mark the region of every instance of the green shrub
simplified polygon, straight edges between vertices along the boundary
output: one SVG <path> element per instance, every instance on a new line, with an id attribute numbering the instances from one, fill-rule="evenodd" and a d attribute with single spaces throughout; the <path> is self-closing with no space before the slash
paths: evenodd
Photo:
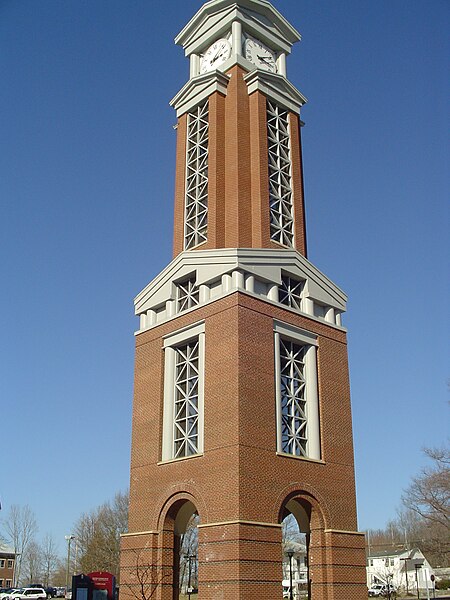
<path id="1" fill-rule="evenodd" d="M 450 579 L 442 579 L 438 581 L 437 580 L 435 586 L 437 590 L 446 590 L 450 588 Z"/>

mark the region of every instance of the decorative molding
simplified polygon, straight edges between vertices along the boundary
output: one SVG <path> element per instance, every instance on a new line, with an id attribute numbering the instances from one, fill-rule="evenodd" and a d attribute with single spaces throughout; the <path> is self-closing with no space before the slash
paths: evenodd
<path id="1" fill-rule="evenodd" d="M 310 457 L 298 456 L 282 452 L 277 451 L 276 454 L 278 456 L 290 459 L 298 460 L 318 464 L 325 465 L 326 463 L 327 462 L 322 459 L 314 459 Z"/>
<path id="2" fill-rule="evenodd" d="M 217 70 L 209 72 L 190 79 L 169 103 L 175 109 L 178 118 L 204 101 L 215 92 L 218 92 L 225 96 L 227 95 L 227 88 L 229 81 L 229 76 Z"/>
<path id="3" fill-rule="evenodd" d="M 161 532 L 153 530 L 148 530 L 150 531 L 129 532 L 120 534 L 120 537 L 130 537 L 148 535 L 157 535 Z"/>
<path id="4" fill-rule="evenodd" d="M 282 526 L 281 524 L 261 522 L 242 520 L 233 520 L 231 521 L 227 521 L 210 523 L 200 524 L 196 527 L 201 528 L 237 525 L 245 525 L 262 527 L 281 528 Z"/>
<path id="5" fill-rule="evenodd" d="M 278 304 L 286 310 L 301 314 L 342 330 L 341 321 L 341 313 L 346 311 L 346 295 L 302 255 L 293 249 L 213 249 L 209 250 L 193 250 L 182 252 L 151 282 L 135 297 L 135 313 L 142 318 L 139 333 L 143 331 L 223 297 L 238 290 L 268 302 Z M 302 309 L 287 306 L 279 302 L 278 292 L 282 282 L 282 277 L 286 274 L 303 282 L 302 301 Z M 195 281 L 195 285 L 199 287 L 199 303 L 181 314 L 177 309 L 177 283 L 186 279 L 189 275 Z"/>
<path id="6" fill-rule="evenodd" d="M 351 531 L 344 530 L 330 529 L 325 529 L 324 532 L 325 534 L 328 533 L 340 534 L 349 535 L 366 536 L 365 532 Z"/>
<path id="7" fill-rule="evenodd" d="M 258 90 L 277 104 L 294 113 L 299 114 L 301 107 L 308 101 L 284 76 L 266 71 L 255 69 L 246 75 L 244 79 L 247 83 L 249 95 Z"/>
<path id="8" fill-rule="evenodd" d="M 233 21 L 241 23 L 243 30 L 254 35 L 275 49 L 286 53 L 290 53 L 292 45 L 301 39 L 299 32 L 266 0 L 212 0 L 205 3 L 176 37 L 175 42 L 183 47 L 186 56 L 203 51 L 211 42 L 231 30 Z"/>

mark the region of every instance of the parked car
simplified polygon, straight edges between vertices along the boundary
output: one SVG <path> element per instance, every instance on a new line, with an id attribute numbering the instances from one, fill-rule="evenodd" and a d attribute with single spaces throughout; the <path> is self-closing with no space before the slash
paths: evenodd
<path id="1" fill-rule="evenodd" d="M 23 589 L 21 588 L 11 588 L 10 590 L 2 594 L 0 594 L 0 600 L 6 600 L 13 599 L 23 591 Z"/>
<path id="2" fill-rule="evenodd" d="M 391 583 L 388 588 L 388 584 L 381 584 L 377 583 L 379 584 L 374 584 L 369 588 L 368 593 L 368 597 L 388 597 L 388 589 L 392 595 L 391 596 L 396 594 L 395 588 Z"/>
<path id="3" fill-rule="evenodd" d="M 56 590 L 56 597 L 59 598 L 64 598 L 65 596 L 66 588 L 64 587 L 57 587 Z"/>
<path id="4" fill-rule="evenodd" d="M 35 587 L 28 587 L 22 589 L 19 593 L 9 596 L 7 600 L 47 600 L 47 594 L 44 588 L 40 587 L 41 588 Z"/>

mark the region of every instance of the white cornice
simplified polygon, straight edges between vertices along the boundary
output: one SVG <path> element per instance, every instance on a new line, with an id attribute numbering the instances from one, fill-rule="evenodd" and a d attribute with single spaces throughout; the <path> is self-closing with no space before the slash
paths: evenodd
<path id="1" fill-rule="evenodd" d="M 247 83 L 249 95 L 258 90 L 266 96 L 287 109 L 294 112 L 299 113 L 301 107 L 308 101 L 284 76 L 256 69 L 246 75 L 244 79 Z"/>
<path id="2" fill-rule="evenodd" d="M 170 102 L 170 104 L 176 111 L 178 117 L 193 108 L 211 95 L 216 91 L 226 96 L 229 77 L 218 70 L 200 75 L 189 80 Z"/>
<path id="3" fill-rule="evenodd" d="M 289 53 L 293 44 L 302 38 L 296 29 L 266 0 L 211 0 L 203 5 L 202 7 L 175 38 L 175 43 L 183 46 L 186 55 L 202 51 L 212 39 L 216 38 L 229 30 L 232 22 L 236 21 L 240 22 L 246 32 L 251 33 L 277 50 Z"/>
<path id="4" fill-rule="evenodd" d="M 314 305 L 318 304 L 331 310 L 328 322 L 340 327 L 340 320 L 336 316 L 346 310 L 346 295 L 310 262 L 295 250 L 283 249 L 214 249 L 208 250 L 186 251 L 180 254 L 135 297 L 135 313 L 142 316 L 141 331 L 177 315 L 176 302 L 176 283 L 194 275 L 196 285 L 202 290 L 200 304 L 222 297 L 233 291 L 240 290 L 271 302 L 278 302 L 278 291 L 274 292 L 281 285 L 283 273 L 304 281 L 305 314 L 315 319 Z"/>

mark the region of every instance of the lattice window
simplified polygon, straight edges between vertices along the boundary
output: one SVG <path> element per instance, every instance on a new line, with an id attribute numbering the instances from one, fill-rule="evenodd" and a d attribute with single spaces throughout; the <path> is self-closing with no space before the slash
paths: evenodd
<path id="1" fill-rule="evenodd" d="M 305 357 L 308 347 L 280 337 L 280 366 L 281 400 L 281 446 L 282 452 L 299 456 L 307 456 L 307 425 L 306 400 Z"/>
<path id="2" fill-rule="evenodd" d="M 198 107 L 188 114 L 187 157 L 185 212 L 185 250 L 194 247 L 207 240 L 208 194 L 208 132 L 209 128 L 208 111 L 208 101 Z"/>
<path id="3" fill-rule="evenodd" d="M 285 246 L 293 247 L 294 238 L 294 221 L 292 197 L 292 185 L 291 168 L 289 122 L 288 112 L 272 102 L 268 101 L 267 106 L 269 177 L 270 228 L 270 238 Z"/>
<path id="4" fill-rule="evenodd" d="M 179 312 L 186 310 L 195 306 L 199 304 L 199 289 L 195 281 L 195 276 L 193 276 L 188 279 L 182 282 L 176 283 L 177 293 L 177 308 Z"/>
<path id="5" fill-rule="evenodd" d="M 199 343 L 197 339 L 175 349 L 176 354 L 175 369 L 175 387 L 174 428 L 173 440 L 174 446 L 174 458 L 186 457 L 198 453 L 199 417 Z"/>
<path id="6" fill-rule="evenodd" d="M 304 282 L 287 276 L 282 276 L 282 283 L 279 289 L 279 302 L 285 305 L 298 310 L 301 310 L 301 295 L 303 290 Z"/>

